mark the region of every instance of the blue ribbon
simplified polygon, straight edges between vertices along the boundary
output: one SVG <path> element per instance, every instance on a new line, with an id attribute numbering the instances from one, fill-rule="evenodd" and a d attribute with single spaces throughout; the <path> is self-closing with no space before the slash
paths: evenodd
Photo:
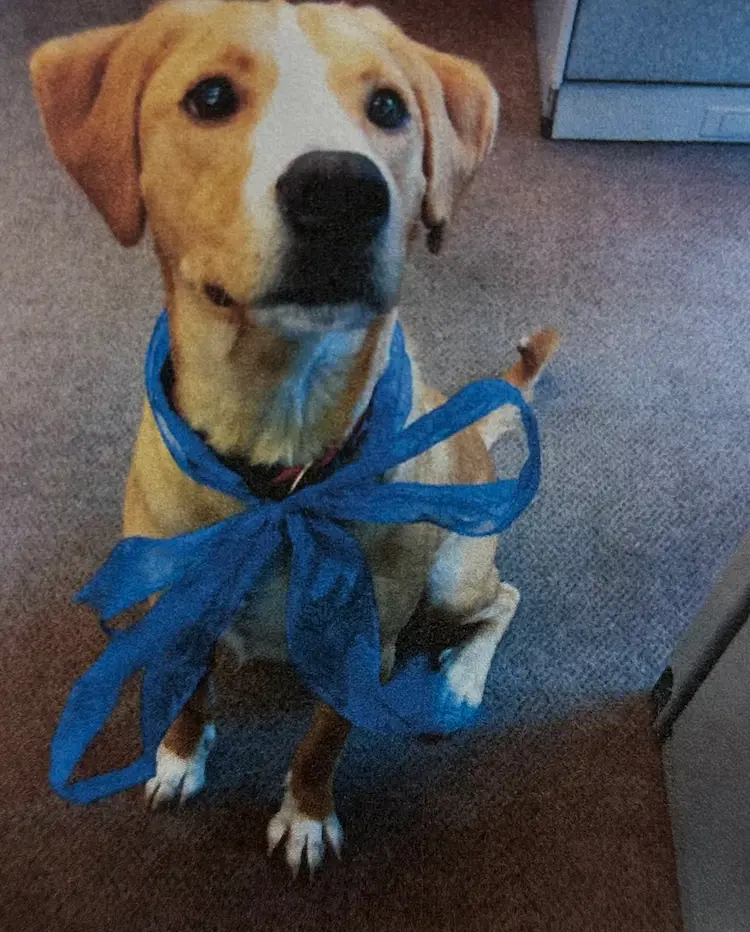
<path id="1" fill-rule="evenodd" d="M 531 503 L 540 481 L 540 449 L 535 415 L 516 389 L 500 379 L 474 382 L 438 408 L 405 426 L 412 404 L 411 369 L 400 324 L 394 330 L 388 367 L 374 388 L 366 433 L 357 458 L 319 483 L 301 488 L 280 502 L 257 499 L 240 476 L 226 466 L 178 414 L 170 403 L 169 333 L 166 313 L 160 314 L 145 361 L 147 395 L 162 438 L 178 466 L 195 481 L 241 501 L 246 510 L 213 525 L 169 539 L 124 538 L 75 599 L 96 609 L 110 641 L 95 663 L 74 683 L 51 745 L 50 785 L 66 799 L 83 804 L 139 784 L 154 776 L 157 745 L 208 671 L 212 649 L 249 593 L 288 556 L 292 566 L 285 618 L 290 659 L 307 687 L 352 723 L 378 732 L 446 733 L 473 723 L 478 711 L 455 700 L 447 685 L 444 669 L 433 669 L 426 655 L 414 657 L 385 685 L 380 682 L 380 626 L 373 584 L 366 557 L 346 523 L 359 521 L 387 524 L 429 522 L 463 535 L 480 536 L 501 533 Z M 478 485 L 444 486 L 382 481 L 385 474 L 507 403 L 518 407 L 526 431 L 529 454 L 517 478 Z M 74 770 L 116 706 L 123 685 L 142 672 L 140 715 L 142 755 L 126 768 L 72 782 Z M 163 593 L 145 617 L 124 631 L 111 628 L 111 619 L 156 593 Z"/>

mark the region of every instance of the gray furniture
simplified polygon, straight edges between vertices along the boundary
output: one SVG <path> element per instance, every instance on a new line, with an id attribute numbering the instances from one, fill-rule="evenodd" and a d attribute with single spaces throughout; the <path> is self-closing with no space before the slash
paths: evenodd
<path id="1" fill-rule="evenodd" d="M 663 752 L 673 826 L 685 932 L 747 932 L 750 928 L 750 534 L 744 538 L 732 562 L 680 644 L 655 691 L 658 711 L 656 727 L 663 740 Z"/>
<path id="2" fill-rule="evenodd" d="M 542 91 L 543 133 L 554 138 L 749 142 L 750 136 L 750 4 L 745 0 L 627 0 L 534 0 Z"/>

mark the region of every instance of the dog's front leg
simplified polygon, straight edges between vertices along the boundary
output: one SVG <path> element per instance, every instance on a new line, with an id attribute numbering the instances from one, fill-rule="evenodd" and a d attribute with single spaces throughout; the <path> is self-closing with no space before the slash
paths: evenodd
<path id="1" fill-rule="evenodd" d="M 314 871 L 322 861 L 328 843 L 338 855 L 343 841 L 343 833 L 335 812 L 333 793 L 334 772 L 351 727 L 350 723 L 329 706 L 319 702 L 316 708 L 313 725 L 295 752 L 281 808 L 268 825 L 269 851 L 273 851 L 286 835 L 286 860 L 296 876 L 305 855 L 309 870 Z M 396 529 L 371 527 L 361 530 L 360 541 L 367 552 L 380 616 L 382 657 L 381 676 L 384 682 L 391 676 L 397 635 L 410 618 L 419 601 L 429 569 L 428 543 L 437 533 L 431 528 L 408 526 Z"/>
<path id="2" fill-rule="evenodd" d="M 314 872 L 322 862 L 327 843 L 339 857 L 343 840 L 343 833 L 334 809 L 333 782 L 336 766 L 351 727 L 350 723 L 327 705 L 318 702 L 311 728 L 296 750 L 287 779 L 284 798 L 280 810 L 269 822 L 267 834 L 270 855 L 286 835 L 286 860 L 296 877 L 305 856 L 310 873 Z"/>
<path id="3" fill-rule="evenodd" d="M 441 656 L 441 663 L 453 701 L 475 708 L 481 703 L 487 678 L 498 644 L 515 614 L 519 599 L 518 590 L 500 580 L 496 562 L 497 539 L 492 537 L 476 538 L 449 535 L 439 550 L 429 579 L 427 595 L 427 613 L 443 627 L 453 628 L 457 644 L 444 650 Z"/>
<path id="4" fill-rule="evenodd" d="M 212 685 L 209 674 L 201 682 L 196 691 L 170 727 L 157 751 L 157 774 L 147 782 L 145 789 L 146 804 L 152 809 L 159 809 L 174 803 L 182 804 L 203 789 L 205 782 L 205 769 L 207 757 L 215 740 L 216 730 L 212 720 Z"/>
<path id="5" fill-rule="evenodd" d="M 167 538 L 201 526 L 197 515 L 179 504 L 190 500 L 191 487 L 187 478 L 182 474 L 161 442 L 150 409 L 146 406 L 125 491 L 123 525 L 123 537 Z M 217 734 L 213 720 L 213 689 L 210 671 L 168 730 L 157 751 L 156 774 L 145 784 L 146 805 L 153 810 L 175 803 L 181 804 L 204 789 L 206 761 Z M 150 608 L 156 603 L 158 596 L 149 598 Z"/>

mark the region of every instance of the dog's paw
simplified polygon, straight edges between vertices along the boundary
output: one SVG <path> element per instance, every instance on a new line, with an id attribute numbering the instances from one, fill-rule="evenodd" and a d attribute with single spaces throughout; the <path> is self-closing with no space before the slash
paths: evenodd
<path id="1" fill-rule="evenodd" d="M 441 659 L 444 665 L 447 685 L 453 702 L 460 705 L 464 704 L 474 709 L 480 705 L 483 697 L 487 675 L 487 666 L 483 653 L 478 651 L 471 644 L 464 647 L 445 652 Z"/>
<path id="2" fill-rule="evenodd" d="M 311 876 L 320 866 L 325 856 L 326 847 L 330 847 L 339 859 L 343 843 L 343 832 L 336 814 L 332 813 L 323 821 L 312 819 L 300 811 L 288 785 L 280 811 L 269 821 L 267 830 L 268 856 L 272 854 L 282 840 L 286 837 L 285 852 L 285 859 L 295 879 L 299 873 L 304 856 Z"/>
<path id="3" fill-rule="evenodd" d="M 189 758 L 183 758 L 162 745 L 157 749 L 157 774 L 147 782 L 145 788 L 145 798 L 147 807 L 153 810 L 158 810 L 174 803 L 181 805 L 201 791 L 205 784 L 205 769 L 207 757 L 216 737 L 216 729 L 212 723 L 204 727 L 203 735 L 194 754 Z"/>
<path id="4" fill-rule="evenodd" d="M 520 595 L 515 587 L 502 583 L 495 602 L 475 619 L 483 624 L 475 635 L 461 646 L 444 651 L 440 659 L 445 673 L 446 683 L 452 699 L 456 705 L 477 709 L 482 702 L 487 678 L 499 640 L 516 611 Z"/>

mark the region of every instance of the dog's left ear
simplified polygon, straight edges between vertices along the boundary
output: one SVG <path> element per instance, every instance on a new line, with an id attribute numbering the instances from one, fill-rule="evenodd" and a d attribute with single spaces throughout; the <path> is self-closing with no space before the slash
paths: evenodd
<path id="1" fill-rule="evenodd" d="M 356 10 L 365 20 L 365 24 L 383 40 L 394 55 L 411 82 L 419 103 L 425 133 L 424 168 L 426 190 L 422 208 L 422 219 L 428 231 L 428 247 L 436 254 L 442 245 L 444 231 L 458 197 L 462 193 L 491 148 L 497 131 L 500 108 L 499 97 L 483 70 L 473 62 L 460 57 L 439 52 L 410 39 L 384 15 L 372 7 L 361 7 Z"/>
<path id="2" fill-rule="evenodd" d="M 431 87 L 417 88 L 425 124 L 425 171 L 427 186 L 422 212 L 423 220 L 428 231 L 428 245 L 433 254 L 440 251 L 445 227 L 451 215 L 457 198 L 464 190 L 491 149 L 497 130 L 500 106 L 498 94 L 480 67 L 468 60 L 419 46 L 419 51 L 439 81 L 440 89 L 438 93 Z"/>

